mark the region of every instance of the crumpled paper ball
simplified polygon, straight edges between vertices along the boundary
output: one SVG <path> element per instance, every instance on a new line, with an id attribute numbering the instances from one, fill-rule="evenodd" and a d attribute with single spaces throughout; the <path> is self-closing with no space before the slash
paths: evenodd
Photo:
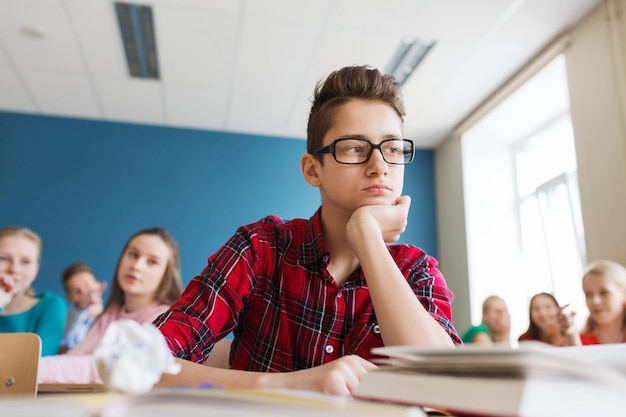
<path id="1" fill-rule="evenodd" d="M 160 379 L 163 373 L 176 374 L 180 371 L 180 365 L 176 363 L 174 358 L 161 332 L 152 324 L 140 324 L 133 320 L 124 319 L 112 322 L 108 327 L 93 355 L 99 375 L 108 389 L 133 394 L 141 394 L 150 391 Z"/>

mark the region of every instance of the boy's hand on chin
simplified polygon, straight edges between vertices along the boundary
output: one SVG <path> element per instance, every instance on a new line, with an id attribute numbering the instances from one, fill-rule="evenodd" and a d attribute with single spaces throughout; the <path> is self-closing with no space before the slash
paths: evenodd
<path id="1" fill-rule="evenodd" d="M 359 235 L 368 234 L 367 231 L 371 231 L 374 227 L 381 234 L 385 242 L 395 242 L 405 230 L 408 222 L 408 216 L 411 200 L 409 196 L 399 196 L 392 205 L 370 205 L 359 207 L 352 215 L 346 226 L 348 237 L 351 241 Z"/>

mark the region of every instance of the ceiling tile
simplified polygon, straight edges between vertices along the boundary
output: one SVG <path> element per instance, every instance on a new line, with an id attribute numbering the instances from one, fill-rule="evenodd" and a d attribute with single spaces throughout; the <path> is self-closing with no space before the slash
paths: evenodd
<path id="1" fill-rule="evenodd" d="M 235 93 L 248 92 L 252 94 L 268 94 L 291 95 L 297 93 L 304 74 L 315 58 L 313 54 L 319 34 L 317 29 L 313 26 L 281 19 L 267 18 L 245 18 L 242 33 L 241 48 L 235 73 Z M 263 33 L 262 38 L 257 34 Z"/>
<path id="2" fill-rule="evenodd" d="M 155 18 L 157 29 L 157 42 L 159 46 L 159 56 L 162 78 L 165 82 L 187 85 L 197 85 L 203 87 L 211 86 L 222 87 L 230 84 L 237 50 L 238 32 L 239 24 L 237 15 L 230 13 L 214 13 L 186 9 L 158 8 L 155 12 Z"/>
<path id="3" fill-rule="evenodd" d="M 106 117 L 116 121 L 123 121 L 153 124 L 164 124 L 164 116 L 160 82 L 152 80 L 139 80 L 103 79 L 99 79 L 96 83 L 97 90 L 99 91 L 101 103 Z"/>
<path id="4" fill-rule="evenodd" d="M 387 33 L 396 36 L 404 32 L 406 26 L 412 22 L 416 14 L 423 6 L 424 0 L 389 0 L 385 1 L 375 0 L 361 0 L 357 1 L 344 0 L 335 2 L 336 6 L 328 23 L 329 27 L 356 30 L 360 30 L 363 34 L 369 32 L 378 34 Z"/>
<path id="5" fill-rule="evenodd" d="M 166 109 L 167 119 L 171 124 L 179 126 L 187 126 L 195 128 L 202 128 L 212 130 L 225 130 L 229 96 L 227 89 L 220 89 L 216 87 L 210 88 L 197 88 L 193 86 L 170 86 L 165 86 Z"/>
<path id="6" fill-rule="evenodd" d="M 286 19 L 302 23 L 309 22 L 325 22 L 331 9 L 337 2 L 334 0 L 318 0 L 314 1 L 306 0 L 266 0 L 262 1 L 245 1 L 244 14 L 265 17 Z"/>
<path id="7" fill-rule="evenodd" d="M 372 33 L 363 33 L 358 31 L 341 29 L 327 29 L 323 33 L 317 46 L 306 77 L 300 91 L 300 95 L 310 95 L 316 83 L 327 76 L 330 72 L 349 65 L 369 65 L 384 70 L 395 51 L 396 47 L 400 41 L 400 37 L 376 35 Z"/>
<path id="8" fill-rule="evenodd" d="M 240 132 L 264 135 L 276 135 L 276 131 L 281 131 L 287 122 L 288 115 L 290 111 L 290 104 L 289 97 L 281 97 L 281 100 L 276 100 L 276 95 L 257 95 L 247 94 L 241 95 L 233 92 L 232 99 L 230 104 L 229 117 L 227 124 L 228 129 Z"/>
<path id="9" fill-rule="evenodd" d="M 0 90 L 3 94 L 0 94 L 0 110 L 9 111 L 14 111 L 37 112 L 38 110 L 31 98 L 28 94 L 21 81 L 13 70 L 6 68 L 0 68 Z"/>
<path id="10" fill-rule="evenodd" d="M 56 72 L 22 71 L 22 75 L 27 85 L 30 92 L 41 111 L 48 114 L 56 115 L 98 118 L 102 116 L 91 84 L 88 78 L 81 74 L 74 74 L 70 75 L 65 73 Z"/>
<path id="11" fill-rule="evenodd" d="M 10 64 L 6 53 L 2 44 L 1 42 L 0 44 L 0 68 L 9 68 L 10 66 Z"/>
<path id="12" fill-rule="evenodd" d="M 153 0 L 149 2 L 156 7 L 161 7 L 174 8 L 179 10 L 190 9 L 195 9 L 196 11 L 227 12 L 233 13 L 241 11 L 243 0 L 230 0 L 226 1 L 222 0 Z"/>
<path id="13" fill-rule="evenodd" d="M 110 76 L 123 77 L 129 74 L 127 63 L 113 3 L 106 1 L 66 0 L 76 35 L 81 56 L 86 63 L 89 72 L 96 76 Z"/>
<path id="14" fill-rule="evenodd" d="M 6 54 L 17 67 L 31 70 L 36 69 L 83 71 L 84 67 L 79 52 L 76 39 L 72 29 L 72 23 L 67 16 L 64 4 L 61 0 L 40 1 L 36 0 L 3 0 L 0 4 L 0 37 L 3 41 Z M 21 30 L 25 27 L 31 27 L 41 31 L 45 36 L 41 38 L 33 38 L 25 35 Z"/>

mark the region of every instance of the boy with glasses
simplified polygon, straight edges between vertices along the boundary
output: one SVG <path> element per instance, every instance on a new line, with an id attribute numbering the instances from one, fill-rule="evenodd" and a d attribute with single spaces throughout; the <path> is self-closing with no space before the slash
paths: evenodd
<path id="1" fill-rule="evenodd" d="M 162 385 L 212 383 L 227 387 L 305 389 L 349 396 L 364 373 L 373 368 L 371 348 L 387 345 L 417 345 L 427 347 L 451 347 L 461 342 L 452 323 L 451 303 L 453 296 L 437 266 L 437 261 L 415 246 L 386 244 L 398 240 L 406 225 L 411 198 L 402 195 L 404 165 L 413 161 L 414 142 L 403 138 L 404 107 L 400 85 L 393 77 L 366 66 L 354 66 L 333 72 L 316 89 L 307 129 L 307 152 L 301 157 L 301 170 L 306 181 L 320 190 L 322 205 L 312 218 L 286 221 L 271 215 L 258 222 L 240 227 L 232 238 L 210 258 L 204 271 L 190 282 L 180 300 L 155 321 L 182 367 L 180 375 L 163 375 Z M 234 336 L 230 352 L 230 370 L 203 366 L 216 342 L 232 331 Z"/>

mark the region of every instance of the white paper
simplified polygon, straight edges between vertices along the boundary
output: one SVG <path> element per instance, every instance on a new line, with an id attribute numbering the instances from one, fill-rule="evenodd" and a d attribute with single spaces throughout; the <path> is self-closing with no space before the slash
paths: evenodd
<path id="1" fill-rule="evenodd" d="M 118 320 L 109 325 L 100 343 L 94 352 L 94 358 L 99 375 L 108 389 L 133 394 L 139 394 L 149 392 L 160 379 L 163 373 L 174 374 L 180 372 L 180 365 L 176 363 L 160 331 L 153 324 L 140 324 L 132 320 Z"/>

